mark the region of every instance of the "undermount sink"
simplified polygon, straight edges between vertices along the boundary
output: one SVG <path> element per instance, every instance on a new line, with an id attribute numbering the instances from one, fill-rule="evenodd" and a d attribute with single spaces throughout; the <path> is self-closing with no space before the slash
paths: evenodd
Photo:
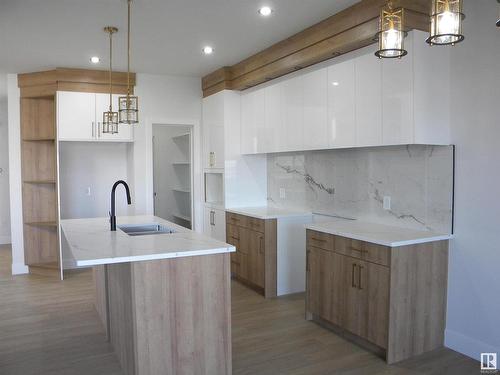
<path id="1" fill-rule="evenodd" d="M 118 228 L 128 235 L 131 236 L 156 235 L 159 234 L 169 234 L 176 233 L 175 230 L 158 223 L 153 223 L 151 224 L 139 224 L 123 225 L 119 225 Z"/>

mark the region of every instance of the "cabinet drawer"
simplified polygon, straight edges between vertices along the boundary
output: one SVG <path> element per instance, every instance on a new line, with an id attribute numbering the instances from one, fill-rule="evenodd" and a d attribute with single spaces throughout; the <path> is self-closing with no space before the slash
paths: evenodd
<path id="1" fill-rule="evenodd" d="M 263 233 L 265 232 L 265 224 L 264 220 L 248 217 L 246 219 L 247 228 L 251 229 L 251 230 Z"/>
<path id="2" fill-rule="evenodd" d="M 334 236 L 325 233 L 309 230 L 307 230 L 307 246 L 310 246 L 326 250 L 332 251 L 334 246 Z"/>
<path id="3" fill-rule="evenodd" d="M 389 266 L 390 264 L 390 248 L 385 246 L 370 243 L 361 241 L 338 236 L 334 236 L 334 250 L 339 253 L 355 258 L 382 265 Z"/>
<path id="4" fill-rule="evenodd" d="M 226 220 L 227 224 L 230 224 L 242 227 L 247 227 L 247 222 L 248 218 L 242 215 L 227 212 L 226 215 Z"/>

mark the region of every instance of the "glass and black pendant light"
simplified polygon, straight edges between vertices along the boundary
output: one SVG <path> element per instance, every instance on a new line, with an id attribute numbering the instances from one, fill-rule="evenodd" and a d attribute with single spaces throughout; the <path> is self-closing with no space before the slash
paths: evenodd
<path id="1" fill-rule="evenodd" d="M 499 4 L 499 13 L 498 18 L 496 22 L 496 26 L 499 27 L 500 27 L 500 0 L 497 0 L 497 1 Z"/>
<path id="2" fill-rule="evenodd" d="M 462 11 L 463 7 L 463 0 L 432 0 L 431 16 L 430 37 L 425 41 L 431 45 L 454 45 L 464 40 L 464 36 L 462 32 L 462 22 L 465 17 Z"/>
<path id="3" fill-rule="evenodd" d="M 400 58 L 408 54 L 404 47 L 404 40 L 407 34 L 404 28 L 404 9 L 400 8 L 394 9 L 391 1 L 389 1 L 385 7 L 383 7 L 381 11 L 379 28 L 378 39 L 379 48 L 375 55 L 380 58 Z"/>
<path id="4" fill-rule="evenodd" d="M 104 27 L 105 32 L 109 34 L 109 91 L 109 111 L 103 113 L 102 133 L 114 134 L 118 133 L 118 112 L 113 112 L 112 97 L 113 88 L 112 77 L 113 73 L 112 68 L 112 40 L 113 34 L 119 30 L 115 27 L 111 26 Z"/>
<path id="5" fill-rule="evenodd" d="M 138 97 L 131 95 L 130 82 L 130 40 L 131 18 L 131 6 L 132 0 L 127 0 L 128 6 L 128 23 L 127 46 L 127 95 L 119 98 L 119 124 L 138 124 L 138 115 L 139 111 L 138 106 Z"/>

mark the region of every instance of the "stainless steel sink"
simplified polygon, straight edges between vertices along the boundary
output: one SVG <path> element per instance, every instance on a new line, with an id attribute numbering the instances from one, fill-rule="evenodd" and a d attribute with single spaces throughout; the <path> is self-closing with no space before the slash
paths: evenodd
<path id="1" fill-rule="evenodd" d="M 131 236 L 158 235 L 156 234 L 169 234 L 176 233 L 175 229 L 170 228 L 158 223 L 153 223 L 149 224 L 137 224 L 123 225 L 119 225 L 118 228 L 128 235 Z"/>

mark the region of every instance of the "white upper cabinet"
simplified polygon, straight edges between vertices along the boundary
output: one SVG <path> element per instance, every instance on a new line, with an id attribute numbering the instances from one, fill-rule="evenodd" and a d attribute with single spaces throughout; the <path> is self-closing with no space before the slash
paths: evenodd
<path id="1" fill-rule="evenodd" d="M 382 80 L 381 73 L 382 65 L 373 54 L 359 56 L 355 61 L 355 78 L 356 82 L 355 86 L 356 90 L 355 100 L 356 110 L 357 146 L 376 146 L 382 144 L 382 102 L 381 98 L 382 88 Z"/>
<path id="2" fill-rule="evenodd" d="M 241 142 L 243 154 L 267 153 L 332 148 L 361 147 L 411 144 L 450 145 L 449 75 L 446 70 L 449 65 L 449 48 L 429 48 L 424 42 L 426 34 L 417 30 L 409 33 L 405 46 L 409 54 L 401 59 L 377 59 L 374 55 L 375 45 L 356 52 L 352 58 L 343 57 L 341 63 L 334 59 L 331 66 L 289 78 L 242 95 L 242 131 Z M 263 119 L 262 108 L 265 114 Z"/>
<path id="3" fill-rule="evenodd" d="M 221 92 L 203 99 L 203 162 L 205 168 L 224 168 L 224 101 L 223 92 Z"/>
<path id="4" fill-rule="evenodd" d="M 381 59 L 382 66 L 382 108 L 383 138 L 382 143 L 386 145 L 409 144 L 413 143 L 414 136 L 413 131 L 413 61 L 412 38 L 413 34 L 410 34 L 405 43 L 405 47 L 409 53 L 406 57 L 399 59 Z"/>
<path id="5" fill-rule="evenodd" d="M 299 76 L 282 82 L 282 95 L 281 108 L 283 112 L 284 129 L 285 133 L 281 135 L 285 138 L 285 151 L 292 151 L 304 149 L 304 113 L 303 90 L 303 77 Z"/>
<path id="6" fill-rule="evenodd" d="M 128 142 L 133 141 L 133 125 L 119 125 L 119 131 L 115 134 L 104 134 L 102 130 L 103 112 L 109 110 L 109 94 L 102 94 L 73 92 L 57 91 L 57 111 L 58 139 L 62 141 L 105 141 Z M 113 95 L 113 110 L 118 112 L 118 95 Z"/>
<path id="7" fill-rule="evenodd" d="M 124 142 L 133 140 L 133 131 L 134 127 L 139 125 L 118 124 L 118 133 L 113 134 L 107 133 L 103 133 L 103 124 L 102 126 L 103 118 L 103 113 L 109 110 L 109 94 L 104 94 L 100 93 L 96 95 L 96 116 L 97 132 L 99 140 L 108 141 L 124 141 Z M 112 94 L 113 111 L 118 112 L 118 99 L 121 95 Z"/>
<path id="8" fill-rule="evenodd" d="M 303 87 L 303 143 L 304 149 L 325 149 L 329 147 L 328 136 L 328 89 L 327 85 L 328 77 L 328 70 L 325 68 L 304 75 L 302 83 Z"/>
<path id="9" fill-rule="evenodd" d="M 97 127 L 95 115 L 95 94 L 90 93 L 70 92 L 63 92 L 59 91 L 57 94 L 57 110 L 58 140 L 73 140 L 80 141 L 97 140 Z"/>
<path id="10" fill-rule="evenodd" d="M 328 142 L 330 148 L 341 147 L 352 147 L 356 145 L 356 118 L 355 113 L 356 109 L 355 102 L 355 66 L 353 60 L 350 60 L 328 67 Z"/>

